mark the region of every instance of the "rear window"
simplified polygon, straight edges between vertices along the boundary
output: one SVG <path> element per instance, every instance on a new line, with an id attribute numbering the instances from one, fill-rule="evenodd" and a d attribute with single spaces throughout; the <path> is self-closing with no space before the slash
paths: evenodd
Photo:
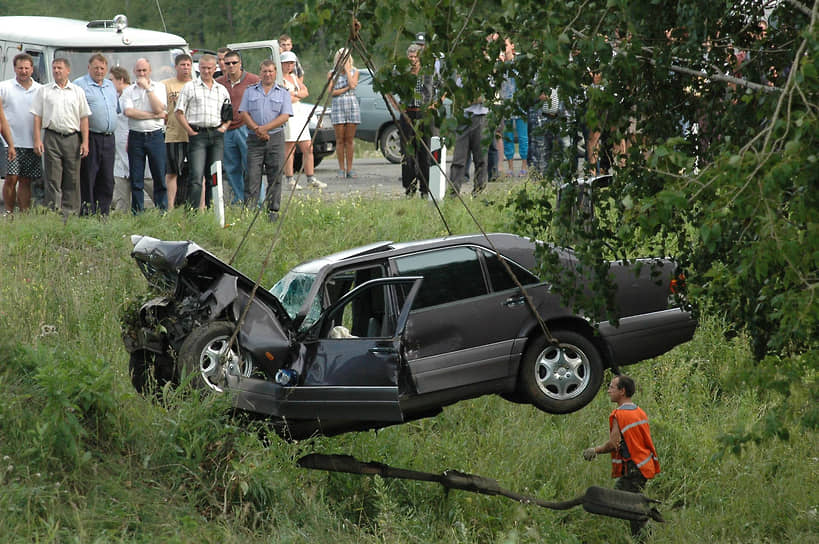
<path id="1" fill-rule="evenodd" d="M 504 265 L 500 260 L 497 254 L 487 251 L 483 251 L 483 254 L 487 269 L 492 290 L 496 292 L 516 288 L 517 286 Z M 540 282 L 539 278 L 521 266 L 506 259 L 506 262 L 521 285 L 528 285 L 535 284 Z"/>

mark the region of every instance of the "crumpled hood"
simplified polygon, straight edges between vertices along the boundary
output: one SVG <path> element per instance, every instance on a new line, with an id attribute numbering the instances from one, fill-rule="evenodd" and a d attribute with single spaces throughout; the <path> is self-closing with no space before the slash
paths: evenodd
<path id="1" fill-rule="evenodd" d="M 137 235 L 131 235 L 131 242 L 135 246 L 131 254 L 133 258 L 149 264 L 159 270 L 177 273 L 186 265 L 187 259 L 191 254 L 198 252 L 207 252 L 202 247 L 192 241 L 163 241 L 149 236 Z"/>

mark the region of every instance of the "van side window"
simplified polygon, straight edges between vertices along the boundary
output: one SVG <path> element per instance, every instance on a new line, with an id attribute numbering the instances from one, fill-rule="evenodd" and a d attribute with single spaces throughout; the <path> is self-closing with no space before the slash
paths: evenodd
<path id="1" fill-rule="evenodd" d="M 29 54 L 33 59 L 33 69 L 32 79 L 37 82 L 43 84 L 48 81 L 49 70 L 47 66 L 46 67 L 45 57 L 41 51 L 35 50 L 26 50 L 25 53 Z"/>
<path id="2" fill-rule="evenodd" d="M 488 290 L 476 251 L 469 247 L 454 247 L 445 249 L 424 252 L 404 257 L 399 257 L 394 260 L 398 273 L 402 276 L 420 276 L 424 278 L 412 309 L 417 309 L 461 300 L 488 294 Z"/>

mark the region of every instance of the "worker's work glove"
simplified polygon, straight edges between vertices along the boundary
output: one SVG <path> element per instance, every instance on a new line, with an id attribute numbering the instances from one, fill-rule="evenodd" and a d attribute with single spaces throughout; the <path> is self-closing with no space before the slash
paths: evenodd
<path id="1" fill-rule="evenodd" d="M 591 447 L 592 448 L 588 448 L 583 451 L 583 456 L 585 460 L 590 461 L 594 460 L 598 454 L 595 452 L 595 448 Z"/>

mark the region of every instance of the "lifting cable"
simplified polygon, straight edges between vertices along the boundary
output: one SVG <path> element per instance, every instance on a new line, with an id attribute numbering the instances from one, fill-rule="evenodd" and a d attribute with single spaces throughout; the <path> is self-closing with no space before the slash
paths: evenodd
<path id="1" fill-rule="evenodd" d="M 400 114 L 411 128 L 414 134 L 416 142 L 421 144 L 445 179 L 451 194 L 456 196 L 493 251 L 500 256 L 501 255 L 482 225 L 459 192 L 446 172 L 445 165 L 441 165 L 438 159 L 433 153 L 405 112 L 401 110 Z M 522 285 L 505 258 L 499 258 L 508 275 L 520 290 L 530 310 L 535 317 L 548 342 L 552 345 L 556 346 L 560 343 L 551 333 L 531 298 L 526 288 Z M 376 71 L 371 58 L 364 44 L 359 38 L 357 29 L 361 25 L 354 19 L 353 27 L 355 40 L 354 44 L 361 55 L 366 65 L 374 75 Z M 430 192 L 429 194 L 449 235 L 453 234 L 449 227 L 434 195 Z M 380 93 L 394 122 L 399 124 L 384 94 Z M 418 166 L 416 158 L 412 156 L 412 160 L 416 162 L 416 170 Z"/>
<path id="2" fill-rule="evenodd" d="M 523 286 L 505 258 L 500 253 L 478 219 L 458 191 L 446 172 L 445 166 L 440 163 L 405 112 L 401 110 L 400 114 L 411 128 L 415 137 L 416 145 L 420 143 L 444 177 L 452 195 L 456 196 L 492 250 L 499 256 L 499 260 L 509 276 L 520 291 L 546 339 L 553 346 L 559 346 L 559 340 L 553 336 L 534 303 L 527 289 Z M 359 32 L 361 25 L 355 16 L 357 9 L 352 15 L 350 34 L 345 47 L 345 53 L 340 57 L 310 113 L 308 118 L 314 118 L 317 108 L 321 105 L 323 110 L 319 116 L 317 128 L 321 126 L 331 97 L 327 90 L 332 88 L 354 47 L 367 67 L 374 76 L 376 71 L 372 58 L 360 37 Z M 297 184 L 300 174 L 297 174 L 277 224 L 276 230 L 246 304 L 229 340 L 225 354 L 229 353 L 245 319 L 271 258 L 273 251 L 281 239 L 282 225 L 295 194 Z M 268 198 L 266 197 L 261 207 L 257 209 L 240 242 L 228 263 L 232 265 L 239 252 L 249 237 L 252 228 L 262 211 L 266 209 Z M 435 197 L 430 191 L 429 195 L 448 234 L 453 234 Z M 294 153 L 298 142 L 285 157 L 275 176 L 280 178 L 288 158 Z M 398 122 L 384 93 L 380 93 L 396 126 Z M 313 146 L 318 131 L 314 131 L 311 141 Z M 307 129 L 308 122 L 301 129 L 299 136 Z M 411 158 L 416 162 L 416 171 L 418 166 L 415 156 Z"/>

